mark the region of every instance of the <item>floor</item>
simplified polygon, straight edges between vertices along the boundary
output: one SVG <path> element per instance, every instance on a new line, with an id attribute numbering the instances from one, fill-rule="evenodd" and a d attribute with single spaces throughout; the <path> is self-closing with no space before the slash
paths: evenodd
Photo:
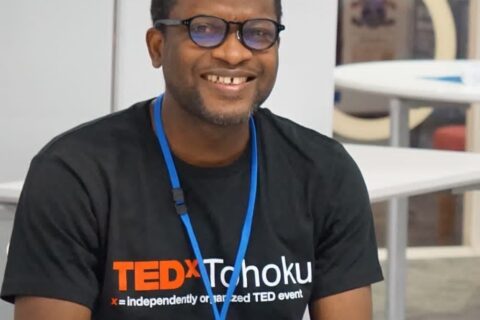
<path id="1" fill-rule="evenodd" d="M 408 320 L 480 320 L 480 258 L 456 258 L 454 259 L 422 260 L 409 261 L 407 281 L 407 310 L 406 314 Z M 385 319 L 385 282 L 373 285 L 374 315 L 375 320 Z"/>
<path id="2" fill-rule="evenodd" d="M 408 261 L 407 288 L 407 320 L 445 320 L 449 319 L 464 320 L 480 320 L 480 258 L 461 258 Z M 463 196 L 452 196 L 449 192 L 439 192 L 409 199 L 409 230 L 408 243 L 410 247 L 446 246 L 461 245 L 462 240 Z M 379 247 L 385 247 L 385 230 L 387 203 L 379 203 L 372 206 L 374 216 Z M 385 319 L 385 282 L 373 286 L 374 306 L 374 320 Z"/>

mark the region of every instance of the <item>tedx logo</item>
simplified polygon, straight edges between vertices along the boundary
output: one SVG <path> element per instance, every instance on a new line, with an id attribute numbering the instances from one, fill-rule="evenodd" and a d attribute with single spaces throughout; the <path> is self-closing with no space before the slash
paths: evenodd
<path id="1" fill-rule="evenodd" d="M 113 270 L 117 272 L 118 278 L 118 291 L 123 292 L 128 290 L 141 291 L 153 291 L 174 290 L 182 287 L 187 279 L 196 278 L 201 278 L 198 269 L 198 261 L 187 259 L 183 261 L 176 260 L 134 261 L 115 261 L 113 264 Z M 117 302 L 112 300 L 112 303 Z"/>

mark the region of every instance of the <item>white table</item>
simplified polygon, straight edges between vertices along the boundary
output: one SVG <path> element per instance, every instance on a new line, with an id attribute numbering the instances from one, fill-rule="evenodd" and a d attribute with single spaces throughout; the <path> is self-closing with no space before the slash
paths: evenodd
<path id="1" fill-rule="evenodd" d="M 475 153 L 419 149 L 346 144 L 346 149 L 356 161 L 365 179 L 371 202 L 378 202 L 401 196 L 414 196 L 444 190 L 454 190 L 460 192 L 480 188 L 480 154 Z"/>
<path id="2" fill-rule="evenodd" d="M 21 181 L 17 181 L 15 182 L 5 183 L 1 183 L 0 186 L 0 204 L 5 204 L 16 205 L 20 196 L 20 193 L 23 186 L 23 182 Z"/>
<path id="3" fill-rule="evenodd" d="M 407 147 L 409 143 L 409 108 L 419 107 L 421 103 L 434 102 L 434 106 L 453 105 L 466 107 L 474 103 L 480 102 L 479 61 L 467 61 L 457 60 L 453 61 L 423 60 L 413 61 L 394 61 L 362 63 L 345 65 L 336 67 L 335 74 L 335 85 L 337 89 L 348 89 L 390 97 L 391 135 L 390 145 L 398 147 Z M 387 220 L 387 245 L 389 254 L 387 284 L 388 289 L 387 298 L 387 319 L 392 320 L 405 320 L 405 282 L 406 262 L 405 249 L 407 245 L 408 205 L 408 194 L 400 194 L 389 201 L 389 210 Z M 443 77 L 465 77 L 469 85 L 434 79 Z"/>
<path id="4" fill-rule="evenodd" d="M 473 189 L 480 189 L 480 154 L 457 152 L 412 149 L 356 145 L 346 145 L 347 149 L 358 164 L 364 176 L 372 203 L 394 198 L 411 196 L 449 189 L 456 189 L 461 191 Z M 389 230 L 390 237 L 398 237 L 402 239 L 395 244 L 405 243 L 404 246 L 389 248 L 389 262 L 388 277 L 389 291 L 402 290 L 400 296 L 398 291 L 394 294 L 389 292 L 389 300 L 394 296 L 400 300 L 390 300 L 389 311 L 400 312 L 400 316 L 404 316 L 404 305 L 406 263 L 395 264 L 406 257 L 406 237 L 407 233 L 406 229 Z M 0 203 L 15 204 L 18 200 L 23 182 L 15 182 L 6 184 L 0 184 Z"/>
<path id="5" fill-rule="evenodd" d="M 336 89 L 346 89 L 390 97 L 390 114 L 392 119 L 391 146 L 408 146 L 409 135 L 408 124 L 409 109 L 432 101 L 434 106 L 466 106 L 480 102 L 480 60 L 454 60 L 450 61 L 428 60 L 402 60 L 398 61 L 391 61 L 360 63 L 337 66 L 334 73 Z M 463 77 L 466 82 L 470 78 L 468 85 L 434 78 L 453 77 Z"/>

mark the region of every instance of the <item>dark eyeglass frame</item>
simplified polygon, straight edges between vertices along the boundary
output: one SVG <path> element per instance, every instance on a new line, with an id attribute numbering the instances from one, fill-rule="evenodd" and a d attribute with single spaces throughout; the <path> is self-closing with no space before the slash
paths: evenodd
<path id="1" fill-rule="evenodd" d="M 230 32 L 230 25 L 237 25 L 238 27 L 236 33 L 237 38 L 241 43 L 244 46 L 248 49 L 254 51 L 262 51 L 266 50 L 270 48 L 278 41 L 280 32 L 285 30 L 285 26 L 273 20 L 266 18 L 249 19 L 242 22 L 232 21 L 228 21 L 219 17 L 214 16 L 202 15 L 197 15 L 190 18 L 182 20 L 180 19 L 159 19 L 153 22 L 156 29 L 160 29 L 162 25 L 165 26 L 179 26 L 183 25 L 187 27 L 189 36 L 192 42 L 193 42 L 198 46 L 203 48 L 212 49 L 220 46 L 224 43 L 228 36 Z M 200 44 L 196 41 L 192 35 L 191 22 L 197 18 L 214 18 L 224 22 L 226 26 L 224 34 L 222 40 L 218 44 L 210 46 L 205 46 Z M 264 48 L 259 49 L 249 46 L 245 41 L 243 35 L 244 29 L 244 25 L 253 21 L 268 21 L 274 24 L 276 28 L 275 38 L 270 45 Z"/>

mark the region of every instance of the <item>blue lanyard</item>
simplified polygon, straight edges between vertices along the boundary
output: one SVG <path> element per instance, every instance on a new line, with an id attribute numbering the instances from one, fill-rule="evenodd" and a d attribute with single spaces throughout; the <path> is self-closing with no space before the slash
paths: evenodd
<path id="1" fill-rule="evenodd" d="M 234 269 L 230 280 L 225 299 L 220 312 L 216 304 L 208 275 L 200 249 L 188 214 L 183 192 L 179 180 L 168 142 L 163 127 L 161 116 L 161 111 L 163 100 L 163 94 L 156 99 L 154 106 L 154 121 L 157 138 L 160 145 L 167 168 L 169 173 L 175 207 L 183 223 L 189 237 L 191 245 L 197 260 L 204 286 L 209 296 L 211 306 L 216 320 L 225 320 L 227 315 L 230 303 L 239 278 L 242 265 L 248 245 L 250 237 L 254 211 L 257 190 L 258 168 L 256 132 L 255 122 L 252 116 L 249 121 L 251 137 L 251 153 L 250 184 L 249 201 L 244 223 L 242 230 L 240 242 L 235 260 Z"/>

